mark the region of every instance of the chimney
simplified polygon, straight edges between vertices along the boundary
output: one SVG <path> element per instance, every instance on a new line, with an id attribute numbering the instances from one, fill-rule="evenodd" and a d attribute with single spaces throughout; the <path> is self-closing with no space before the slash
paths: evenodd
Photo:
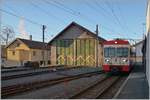
<path id="1" fill-rule="evenodd" d="M 30 39 L 32 42 L 32 35 L 30 35 Z"/>

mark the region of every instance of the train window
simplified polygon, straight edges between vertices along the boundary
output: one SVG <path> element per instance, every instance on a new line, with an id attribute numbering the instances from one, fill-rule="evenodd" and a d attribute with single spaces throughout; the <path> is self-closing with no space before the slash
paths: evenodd
<path id="1" fill-rule="evenodd" d="M 104 55 L 105 57 L 109 57 L 109 48 L 104 48 Z"/>
<path id="2" fill-rule="evenodd" d="M 128 48 L 117 48 L 117 56 L 120 57 L 128 57 L 128 51 L 129 53 Z"/>
<path id="3" fill-rule="evenodd" d="M 115 48 L 111 47 L 106 47 L 108 48 L 104 48 L 104 56 L 107 57 L 114 57 L 115 55 Z"/>

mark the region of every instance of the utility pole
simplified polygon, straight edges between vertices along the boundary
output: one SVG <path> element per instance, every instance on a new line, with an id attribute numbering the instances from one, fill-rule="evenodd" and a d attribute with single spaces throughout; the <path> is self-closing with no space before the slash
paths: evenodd
<path id="1" fill-rule="evenodd" d="M 98 40 L 99 42 L 98 37 L 98 25 L 96 25 L 96 37 L 97 35 L 96 40 L 96 67 L 98 67 L 98 45 L 99 44 Z"/>
<path id="2" fill-rule="evenodd" d="M 143 41 L 145 37 L 145 25 L 147 24 L 143 23 L 142 22 L 143 30 Z"/>
<path id="3" fill-rule="evenodd" d="M 42 29 L 43 37 L 43 41 L 44 47 L 42 52 L 43 58 L 43 64 L 45 67 L 45 61 L 44 57 L 45 53 L 44 54 L 45 46 L 45 40 L 44 42 L 45 38 L 45 32 L 46 26 L 44 25 L 42 25 Z"/>

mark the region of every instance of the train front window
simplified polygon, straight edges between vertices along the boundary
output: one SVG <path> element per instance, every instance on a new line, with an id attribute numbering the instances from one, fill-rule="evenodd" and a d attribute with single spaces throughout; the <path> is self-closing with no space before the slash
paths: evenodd
<path id="1" fill-rule="evenodd" d="M 106 47 L 108 48 L 104 48 L 104 56 L 107 57 L 114 57 L 115 55 L 115 48 L 111 47 Z"/>
<path id="2" fill-rule="evenodd" d="M 122 48 L 124 47 L 120 48 L 117 48 L 117 57 L 128 57 L 128 51 L 129 53 L 128 48 L 124 48 L 126 47 Z"/>

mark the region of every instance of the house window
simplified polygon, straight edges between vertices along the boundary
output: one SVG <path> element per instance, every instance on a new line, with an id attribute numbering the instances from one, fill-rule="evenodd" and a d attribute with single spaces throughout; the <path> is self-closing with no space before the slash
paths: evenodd
<path id="1" fill-rule="evenodd" d="M 15 55 L 15 51 L 12 51 L 12 55 Z"/>
<path id="2" fill-rule="evenodd" d="M 48 60 L 48 64 L 50 64 L 50 60 Z"/>
<path id="3" fill-rule="evenodd" d="M 36 54 L 36 51 L 33 51 L 33 56 L 37 55 Z"/>
<path id="4" fill-rule="evenodd" d="M 43 61 L 40 61 L 40 65 L 44 64 L 43 63 Z"/>
<path id="5" fill-rule="evenodd" d="M 4 59 L 2 59 L 2 63 L 4 63 Z"/>

